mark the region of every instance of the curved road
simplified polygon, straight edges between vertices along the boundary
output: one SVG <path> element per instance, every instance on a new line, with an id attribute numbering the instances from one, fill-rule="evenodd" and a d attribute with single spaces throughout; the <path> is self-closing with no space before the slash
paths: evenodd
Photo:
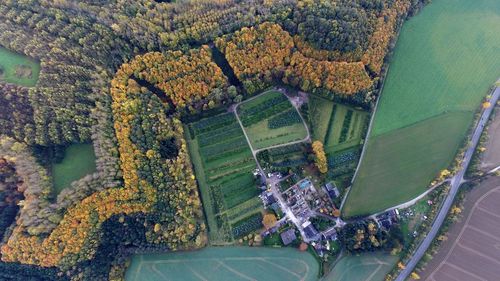
<path id="1" fill-rule="evenodd" d="M 411 259 L 407 263 L 405 269 L 401 271 L 399 275 L 396 279 L 396 281 L 402 281 L 406 280 L 423 256 L 433 241 L 446 217 L 452 205 L 460 186 L 464 180 L 464 175 L 477 145 L 485 125 L 487 122 L 500 96 L 500 87 L 497 87 L 492 94 L 490 100 L 491 106 L 483 111 L 481 118 L 476 127 L 473 134 L 468 147 L 464 155 L 460 170 L 451 178 L 450 182 L 451 188 L 438 214 L 433 223 L 430 231 L 418 247 Z"/>

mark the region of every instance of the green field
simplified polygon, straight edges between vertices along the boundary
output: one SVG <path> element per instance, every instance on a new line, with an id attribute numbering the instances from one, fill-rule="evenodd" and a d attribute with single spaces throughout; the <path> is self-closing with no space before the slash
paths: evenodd
<path id="1" fill-rule="evenodd" d="M 351 216 L 368 214 L 374 211 L 380 211 L 390 207 L 402 199 L 406 201 L 411 199 L 423 192 L 431 179 L 437 176 L 440 171 L 448 166 L 453 159 L 456 152 L 465 136 L 467 127 L 462 125 L 470 121 L 471 116 L 469 112 L 455 112 L 434 117 L 406 128 L 399 129 L 373 138 L 370 142 L 356 179 L 356 184 L 350 193 L 343 211 Z"/>
<path id="2" fill-rule="evenodd" d="M 405 23 L 401 32 L 375 118 L 367 149 L 365 158 L 345 205 L 344 216 L 351 216 L 372 213 L 409 200 L 425 190 L 428 185 L 441 169 L 446 168 L 457 151 L 457 145 L 463 141 L 464 133 L 471 124 L 474 110 L 480 105 L 481 101 L 500 74 L 500 6 L 497 0 L 480 0 L 476 1 L 458 0 L 436 0 L 423 9 L 420 14 Z M 428 119 L 436 116 L 440 119 Z M 370 203 L 363 199 L 370 198 Z"/>
<path id="3" fill-rule="evenodd" d="M 36 61 L 25 56 L 11 51 L 5 48 L 0 46 L 0 81 L 17 84 L 21 86 L 31 87 L 35 86 L 38 79 L 39 74 L 40 70 L 40 64 Z M 16 75 L 16 70 L 19 70 L 20 66 L 24 66 L 30 75 L 23 77 Z"/>
<path id="4" fill-rule="evenodd" d="M 96 171 L 96 164 L 95 162 L 96 158 L 92 144 L 75 144 L 66 148 L 63 160 L 59 163 L 55 163 L 52 167 L 52 172 L 54 192 L 57 196 L 64 188 L 68 188 L 72 182 Z"/>
<path id="5" fill-rule="evenodd" d="M 250 280 L 301 280 L 308 281 L 317 280 L 319 266 L 314 257 L 306 252 L 300 252 L 296 249 L 288 248 L 273 249 L 269 248 L 231 247 L 219 247 L 217 248 L 207 248 L 199 251 L 158 254 L 137 255 L 133 257 L 132 262 L 125 275 L 125 281 L 137 281 L 141 280 L 156 281 L 170 280 L 174 281 L 207 280 L 229 281 Z"/>
<path id="6" fill-rule="evenodd" d="M 247 142 L 234 114 L 228 113 L 208 118 L 189 124 L 186 130 L 189 134 L 187 138 L 191 157 L 200 189 L 209 229 L 210 243 L 215 244 L 231 243 L 233 241 L 232 224 L 243 218 L 243 215 L 254 214 L 262 210 L 262 204 L 257 196 L 259 192 L 253 174 L 256 165 Z"/>
<path id="7" fill-rule="evenodd" d="M 393 267 L 398 259 L 397 256 L 393 256 L 386 254 L 379 253 L 375 254 L 366 253 L 356 256 L 345 256 L 338 262 L 329 274 L 322 279 L 324 281 L 381 281 L 385 280 L 385 276 Z"/>
<path id="8" fill-rule="evenodd" d="M 238 108 L 238 114 L 252 145 L 253 149 L 261 149 L 269 147 L 294 141 L 303 140 L 307 135 L 307 129 L 303 124 L 298 113 L 287 98 L 281 93 L 275 91 L 271 91 L 243 103 Z"/>

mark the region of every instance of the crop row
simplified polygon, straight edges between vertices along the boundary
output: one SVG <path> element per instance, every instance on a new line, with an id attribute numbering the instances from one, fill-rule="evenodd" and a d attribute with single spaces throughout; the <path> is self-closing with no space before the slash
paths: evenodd
<path id="1" fill-rule="evenodd" d="M 220 115 L 209 118 L 203 119 L 191 125 L 194 130 L 195 134 L 198 135 L 202 133 L 207 132 L 214 129 L 214 128 L 218 128 L 226 126 L 234 122 L 236 122 L 234 115 L 230 113 Z"/>
<path id="2" fill-rule="evenodd" d="M 224 126 L 211 127 L 211 130 L 202 132 L 196 135 L 196 137 L 200 138 L 204 138 L 219 134 L 224 131 L 230 129 L 238 128 L 239 126 L 235 117 L 235 119 L 233 119 L 234 122 L 228 124 L 222 125 Z"/>
<path id="3" fill-rule="evenodd" d="M 268 128 L 271 129 L 275 129 L 290 126 L 299 123 L 303 122 L 302 121 L 297 111 L 293 108 L 278 114 L 270 118 L 268 122 Z"/>
<path id="4" fill-rule="evenodd" d="M 233 224 L 233 234 L 235 238 L 238 238 L 246 235 L 262 227 L 262 214 L 260 213 L 256 213 Z"/>
<path id="5" fill-rule="evenodd" d="M 359 152 L 356 150 L 351 150 L 346 152 L 345 152 L 328 157 L 328 164 L 330 167 L 334 167 L 341 164 L 348 162 L 355 161 L 357 160 L 359 156 Z"/>
<path id="6" fill-rule="evenodd" d="M 270 156 L 274 157 L 278 156 L 302 151 L 303 145 L 302 143 L 295 143 L 297 144 L 293 144 L 285 146 L 275 148 L 271 149 L 268 150 Z"/>
<path id="7" fill-rule="evenodd" d="M 341 143 L 345 142 L 347 138 L 347 134 L 348 134 L 352 117 L 353 113 L 353 111 L 352 110 L 348 110 L 344 118 L 343 124 L 338 142 Z"/>
<path id="8" fill-rule="evenodd" d="M 200 149 L 201 155 L 205 158 L 209 158 L 215 155 L 224 154 L 222 153 L 228 152 L 241 147 L 246 147 L 247 143 L 246 139 L 242 136 L 241 137 L 233 139 L 227 142 L 214 144 L 215 145 L 206 146 Z"/>
<path id="9" fill-rule="evenodd" d="M 248 147 L 240 146 L 241 147 L 237 147 L 219 154 L 213 154 L 212 156 L 204 158 L 205 163 L 211 162 L 217 160 L 223 159 L 224 158 L 228 158 L 232 156 L 240 153 L 248 149 Z"/>
<path id="10" fill-rule="evenodd" d="M 206 174 L 212 174 L 217 172 L 226 168 L 239 166 L 247 163 L 254 162 L 254 160 L 251 156 L 250 153 L 247 158 L 242 157 L 237 159 L 233 161 L 227 161 L 222 164 L 210 169 L 208 169 L 206 170 Z"/>
<path id="11" fill-rule="evenodd" d="M 214 181 L 218 179 L 222 178 L 235 173 L 244 172 L 248 172 L 248 170 L 251 170 L 254 166 L 253 164 L 246 165 L 236 166 L 234 168 L 226 170 L 221 173 L 220 171 L 212 173 L 209 177 L 208 180 L 210 181 Z"/>
<path id="12" fill-rule="evenodd" d="M 278 168 L 287 167 L 294 167 L 302 165 L 308 162 L 306 158 L 299 158 L 297 159 L 290 159 L 284 160 L 280 162 L 275 162 L 272 164 L 273 166 Z"/>
<path id="13" fill-rule="evenodd" d="M 288 109 L 292 108 L 292 105 L 287 101 L 289 100 L 286 100 L 282 102 L 264 110 L 259 112 L 259 113 L 251 115 L 247 114 L 241 114 L 241 118 L 242 124 L 246 127 L 259 122 L 265 119 L 281 112 Z"/>
<path id="14" fill-rule="evenodd" d="M 221 129 L 224 129 L 217 134 L 212 134 L 205 136 L 205 134 L 204 133 L 203 137 L 198 137 L 198 144 L 200 147 L 204 147 L 209 145 L 218 143 L 222 142 L 239 137 L 244 136 L 238 124 L 236 124 L 237 126 L 233 128 L 225 127 Z"/>
<path id="15" fill-rule="evenodd" d="M 240 114 L 251 115 L 258 114 L 262 111 L 266 110 L 278 104 L 288 100 L 285 95 L 280 95 L 278 96 L 270 99 L 251 107 L 247 108 L 242 107 Z"/>
<path id="16" fill-rule="evenodd" d="M 255 201 L 254 203 L 244 207 L 238 206 L 231 209 L 227 211 L 228 216 L 227 216 L 230 221 L 235 219 L 239 217 L 243 214 L 249 213 L 250 212 L 261 207 L 262 205 L 261 201 Z"/>

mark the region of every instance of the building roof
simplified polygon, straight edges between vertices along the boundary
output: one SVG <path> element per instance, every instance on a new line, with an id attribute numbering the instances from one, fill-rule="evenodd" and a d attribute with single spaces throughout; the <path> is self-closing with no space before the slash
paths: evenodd
<path id="1" fill-rule="evenodd" d="M 331 228 L 323 232 L 323 235 L 325 239 L 330 240 L 335 240 L 337 237 L 337 233 L 334 227 Z"/>
<path id="2" fill-rule="evenodd" d="M 267 192 L 269 193 L 266 193 L 266 196 L 267 204 L 270 205 L 276 202 L 276 198 L 274 196 L 271 192 Z"/>
<path id="3" fill-rule="evenodd" d="M 284 245 L 286 246 L 287 245 L 294 241 L 297 238 L 295 234 L 295 230 L 292 228 L 281 233 L 280 235 Z"/>
<path id="4" fill-rule="evenodd" d="M 315 237 L 318 233 L 317 231 L 312 224 L 308 224 L 304 229 L 304 231 L 307 237 L 311 238 Z"/>
<path id="5" fill-rule="evenodd" d="M 339 194 L 340 194 L 338 189 L 335 185 L 334 183 L 330 182 L 326 184 L 325 187 L 330 197 L 333 199 L 339 196 Z"/>

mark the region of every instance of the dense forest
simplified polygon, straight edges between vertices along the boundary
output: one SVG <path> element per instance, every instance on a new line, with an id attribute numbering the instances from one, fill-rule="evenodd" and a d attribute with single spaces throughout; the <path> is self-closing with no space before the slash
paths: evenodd
<path id="1" fill-rule="evenodd" d="M 166 2 L 146 0 L 105 1 L 99 0 L 72 1 L 7 0 L 0 2 L 0 46 L 37 60 L 41 67 L 39 79 L 33 88 L 0 81 L 0 219 L 1 248 L 0 277 L 9 280 L 102 280 L 122 278 L 126 256 L 137 252 L 194 249 L 206 245 L 206 230 L 196 181 L 187 149 L 182 120 L 239 101 L 273 84 L 285 84 L 332 99 L 340 99 L 369 107 L 375 99 L 387 58 L 402 22 L 426 1 L 416 0 L 255 0 L 207 0 Z M 76 143 L 93 143 L 96 158 L 96 172 L 76 181 L 57 195 L 53 192 L 49 153 Z"/>

